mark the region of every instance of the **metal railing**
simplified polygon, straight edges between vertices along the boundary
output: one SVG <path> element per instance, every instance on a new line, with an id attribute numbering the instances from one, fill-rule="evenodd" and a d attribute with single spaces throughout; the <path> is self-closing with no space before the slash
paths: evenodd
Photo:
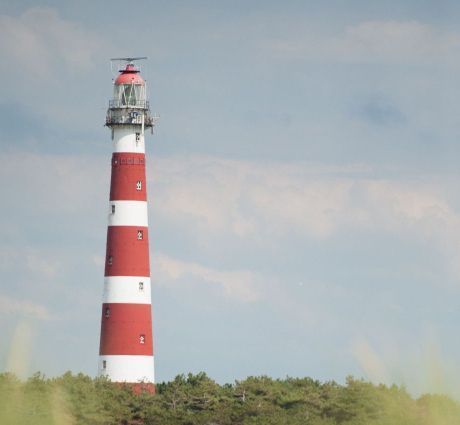
<path id="1" fill-rule="evenodd" d="M 127 105 L 127 103 L 121 100 L 110 100 L 109 103 L 109 109 L 116 108 L 132 108 L 149 109 L 149 101 L 144 100 L 130 101 Z"/>
<path id="2" fill-rule="evenodd" d="M 152 117 L 149 113 L 138 112 L 134 111 L 121 111 L 113 110 L 109 109 L 106 119 L 106 125 L 142 125 L 142 115 L 144 118 L 144 127 L 152 127 L 157 119 L 156 117 Z"/>

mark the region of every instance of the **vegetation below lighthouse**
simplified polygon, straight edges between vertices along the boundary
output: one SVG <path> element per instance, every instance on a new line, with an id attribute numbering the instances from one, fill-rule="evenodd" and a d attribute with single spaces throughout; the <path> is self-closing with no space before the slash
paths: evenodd
<path id="1" fill-rule="evenodd" d="M 11 425 L 19 424 L 48 425 L 77 425 L 204 424 L 214 425 L 241 424 L 381 425 L 456 425 L 460 424 L 460 404 L 444 395 L 426 395 L 414 399 L 403 388 L 395 386 L 376 385 L 349 377 L 344 386 L 331 381 L 323 383 L 309 378 L 287 378 L 282 380 L 265 377 L 251 377 L 233 384 L 219 385 L 203 373 L 177 376 L 173 381 L 157 384 L 157 394 L 143 393 L 137 396 L 126 386 L 115 385 L 103 379 L 93 379 L 82 374 L 73 375 L 69 372 L 60 377 L 48 379 L 37 373 L 24 383 L 9 373 L 0 374 L 0 424 Z"/>

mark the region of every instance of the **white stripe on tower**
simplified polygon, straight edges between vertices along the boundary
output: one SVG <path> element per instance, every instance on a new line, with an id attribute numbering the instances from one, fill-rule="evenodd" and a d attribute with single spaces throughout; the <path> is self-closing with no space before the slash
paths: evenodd
<path id="1" fill-rule="evenodd" d="M 134 131 L 130 128 L 118 128 L 114 134 L 114 152 L 122 152 L 141 153 L 145 153 L 145 147 L 144 136 L 139 128 L 138 131 Z"/>
<path id="2" fill-rule="evenodd" d="M 151 285 L 149 277 L 129 276 L 106 276 L 104 283 L 103 303 L 119 303 L 142 304 L 151 304 Z"/>
<path id="3" fill-rule="evenodd" d="M 109 226 L 131 226 L 148 227 L 148 220 L 147 201 L 129 201 L 125 200 L 119 201 L 114 200 L 110 202 L 109 208 L 108 223 Z"/>
<path id="4" fill-rule="evenodd" d="M 138 382 L 142 381 L 149 382 L 154 382 L 154 364 L 151 356 L 145 356 L 119 355 L 115 356 L 107 355 L 99 357 L 99 363 L 98 367 L 99 371 L 99 375 L 110 377 L 111 380 L 115 382 Z M 104 369 L 104 361 L 106 362 Z"/>

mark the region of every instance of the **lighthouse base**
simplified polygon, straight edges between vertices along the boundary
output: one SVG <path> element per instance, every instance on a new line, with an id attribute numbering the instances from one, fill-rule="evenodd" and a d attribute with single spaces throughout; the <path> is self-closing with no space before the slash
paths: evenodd
<path id="1" fill-rule="evenodd" d="M 155 394 L 156 392 L 156 388 L 155 384 L 151 383 L 136 383 L 132 384 L 126 384 L 132 389 L 133 393 L 138 394 L 144 393 Z"/>
<path id="2" fill-rule="evenodd" d="M 138 395 L 143 393 L 154 394 L 156 393 L 156 388 L 155 384 L 151 383 L 119 383 L 115 382 L 113 384 L 119 387 L 124 388 L 129 388 L 134 394 Z"/>

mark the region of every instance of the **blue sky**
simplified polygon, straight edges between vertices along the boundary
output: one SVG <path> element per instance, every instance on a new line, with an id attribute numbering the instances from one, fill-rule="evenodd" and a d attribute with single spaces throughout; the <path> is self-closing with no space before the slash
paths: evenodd
<path id="1" fill-rule="evenodd" d="M 1 195 L 4 201 L 0 231 L 0 325 L 3 330 L 0 346 L 0 368 L 26 375 L 38 370 L 52 376 L 68 370 L 96 374 L 111 148 L 109 131 L 103 127 L 111 86 L 110 56 L 147 55 L 142 71 L 148 82 L 152 110 L 161 114 L 159 125 L 148 143 L 151 256 L 157 381 L 170 379 L 178 373 L 204 371 L 222 383 L 250 375 L 305 376 L 341 382 L 350 374 L 379 382 L 404 384 L 414 393 L 442 390 L 458 397 L 460 343 L 456 337 L 460 313 L 460 244 L 459 137 L 460 5 L 454 1 L 381 2 L 347 1 L 311 2 L 138 2 L 127 7 L 125 2 L 0 2 L 0 78 L 4 83 L 0 101 Z"/>

